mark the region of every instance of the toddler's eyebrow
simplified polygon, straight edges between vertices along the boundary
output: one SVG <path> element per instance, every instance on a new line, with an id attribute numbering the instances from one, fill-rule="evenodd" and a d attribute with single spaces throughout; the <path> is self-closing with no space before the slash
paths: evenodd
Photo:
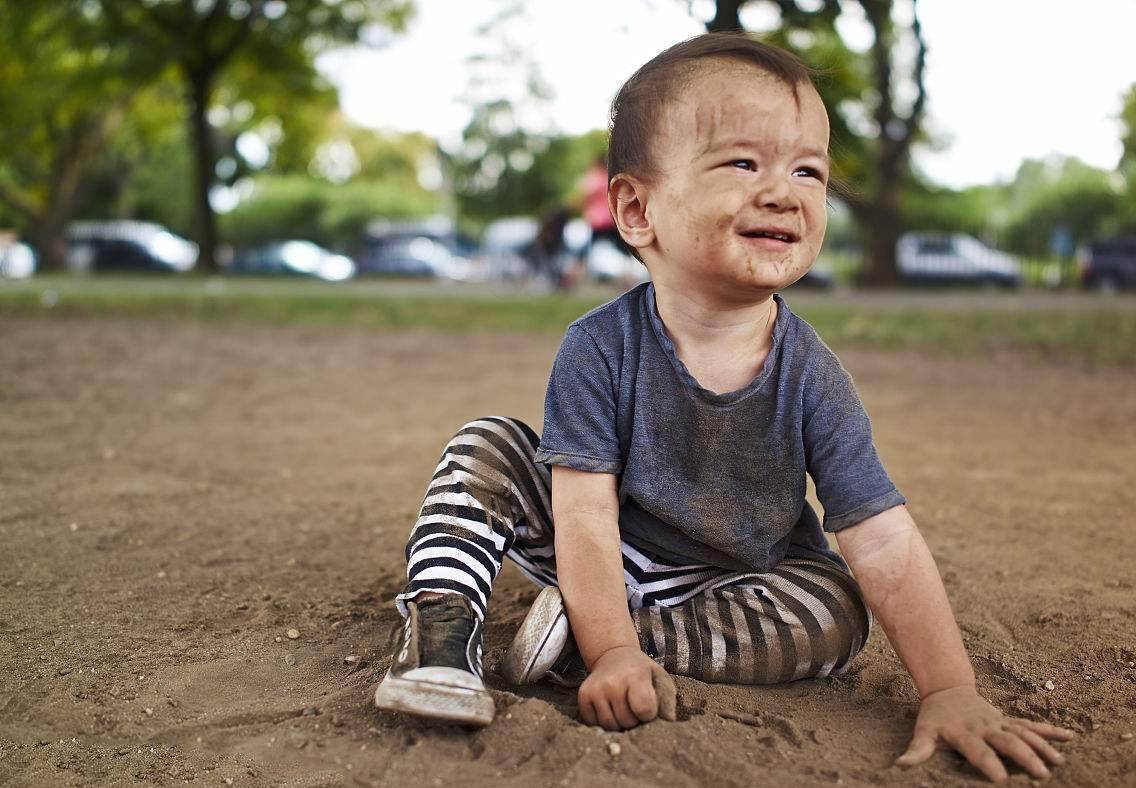
<path id="1" fill-rule="evenodd" d="M 700 156 L 706 156 L 722 150 L 734 148 L 758 148 L 756 144 L 744 139 L 732 139 L 728 138 L 716 142 L 712 141 L 701 151 Z M 830 163 L 830 158 L 827 150 L 809 146 L 799 151 L 803 155 L 808 156 L 812 156 L 823 159 L 827 164 Z"/>

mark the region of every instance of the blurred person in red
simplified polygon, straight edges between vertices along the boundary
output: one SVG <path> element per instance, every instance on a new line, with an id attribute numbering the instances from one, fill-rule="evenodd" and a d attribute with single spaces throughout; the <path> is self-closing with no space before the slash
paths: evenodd
<path id="1" fill-rule="evenodd" d="M 607 240 L 622 250 L 623 243 L 608 205 L 608 173 L 605 154 L 600 154 L 595 159 L 583 177 L 581 187 L 583 198 L 582 215 L 591 230 L 591 247 L 601 240 Z"/>

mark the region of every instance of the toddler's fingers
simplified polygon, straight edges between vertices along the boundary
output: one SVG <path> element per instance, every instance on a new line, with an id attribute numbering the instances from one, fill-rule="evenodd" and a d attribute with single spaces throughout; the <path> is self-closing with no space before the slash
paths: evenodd
<path id="1" fill-rule="evenodd" d="M 594 700 L 594 706 L 596 714 L 596 720 L 600 726 L 609 731 L 616 731 L 621 729 L 618 722 L 613 714 L 610 704 L 606 698 L 602 697 Z"/>
<path id="2" fill-rule="evenodd" d="M 578 695 L 579 711 L 581 720 L 586 724 L 591 726 L 598 724 L 594 703 L 590 699 L 586 699 L 579 694 Z"/>
<path id="3" fill-rule="evenodd" d="M 896 764 L 903 767 L 911 767 L 924 762 L 932 756 L 936 747 L 935 737 L 917 733 L 912 739 L 906 751 L 895 760 Z"/>
<path id="4" fill-rule="evenodd" d="M 1037 779 L 1049 778 L 1050 773 L 1043 761 L 1035 751 L 1024 741 L 1013 733 L 1008 731 L 997 731 L 986 736 L 986 741 L 999 752 L 1003 755 L 1014 760 L 1019 764 L 1032 776 Z"/>
<path id="5" fill-rule="evenodd" d="M 609 697 L 612 713 L 621 729 L 625 730 L 635 727 L 639 724 L 639 720 L 630 707 L 628 703 L 628 695 L 627 688 L 621 688 L 622 691 L 617 692 L 614 696 Z"/>
<path id="6" fill-rule="evenodd" d="M 627 699 L 630 709 L 641 722 L 648 722 L 655 719 L 658 715 L 658 699 L 652 683 L 647 677 L 632 682 L 628 688 Z"/>
<path id="7" fill-rule="evenodd" d="M 1022 726 L 1046 738 L 1063 741 L 1072 739 L 1076 734 L 1074 731 L 1045 723 L 1018 718 L 1013 720 L 1014 723 Z"/>
<path id="8" fill-rule="evenodd" d="M 1011 723 L 1007 729 L 1028 743 L 1036 751 L 1053 764 L 1062 764 L 1065 759 L 1063 755 L 1038 734 L 1021 725 Z"/>
<path id="9" fill-rule="evenodd" d="M 974 766 L 981 771 L 991 780 L 998 783 L 1005 782 L 1008 778 L 1008 773 L 998 754 L 981 738 L 970 733 L 965 732 L 954 734 L 943 733 L 943 737 Z"/>
<path id="10" fill-rule="evenodd" d="M 658 705 L 658 716 L 665 720 L 672 721 L 677 721 L 677 688 L 672 677 L 660 666 L 656 665 L 652 670 L 652 684 L 656 694 Z"/>

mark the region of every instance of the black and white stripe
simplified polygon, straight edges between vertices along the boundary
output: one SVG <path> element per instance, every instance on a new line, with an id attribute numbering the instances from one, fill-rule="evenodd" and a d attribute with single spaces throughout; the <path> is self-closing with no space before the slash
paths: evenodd
<path id="1" fill-rule="evenodd" d="M 629 606 L 644 651 L 672 673 L 720 683 L 762 684 L 843 673 L 865 642 L 873 622 L 853 578 L 838 565 L 823 559 L 788 558 L 768 573 L 740 573 L 702 564 L 674 565 L 659 560 L 624 542 L 621 546 Z M 524 422 L 506 417 L 488 417 L 467 423 L 447 444 L 435 470 L 407 544 L 408 583 L 394 601 L 401 615 L 407 616 L 405 601 L 422 591 L 455 592 L 468 596 L 479 619 L 484 620 L 492 586 L 506 555 L 539 586 L 556 585 L 551 508 L 551 479 L 547 468 L 533 459 L 540 437 Z"/>

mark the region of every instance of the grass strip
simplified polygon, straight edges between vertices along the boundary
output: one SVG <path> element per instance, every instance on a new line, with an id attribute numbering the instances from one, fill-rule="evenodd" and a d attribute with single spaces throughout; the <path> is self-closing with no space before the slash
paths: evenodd
<path id="1" fill-rule="evenodd" d="M 431 287 L 405 282 L 334 285 L 302 281 L 265 281 L 139 277 L 58 277 L 0 283 L 0 313 L 25 315 L 173 317 L 200 320 L 360 326 L 382 330 L 431 330 L 457 334 L 475 332 L 561 333 L 572 320 L 618 294 L 613 290 L 595 290 L 582 294 L 502 294 L 480 286 Z M 969 304 L 966 296 L 952 295 L 936 300 L 916 299 L 915 305 L 905 305 L 901 297 L 888 304 L 871 298 L 831 299 L 813 293 L 798 299 L 795 293 L 789 297 L 795 311 L 812 324 L 830 345 L 969 353 L 993 350 L 1014 350 L 1110 365 L 1136 366 L 1136 308 L 1125 301 L 1067 307 L 1012 298 L 994 303 Z"/>

